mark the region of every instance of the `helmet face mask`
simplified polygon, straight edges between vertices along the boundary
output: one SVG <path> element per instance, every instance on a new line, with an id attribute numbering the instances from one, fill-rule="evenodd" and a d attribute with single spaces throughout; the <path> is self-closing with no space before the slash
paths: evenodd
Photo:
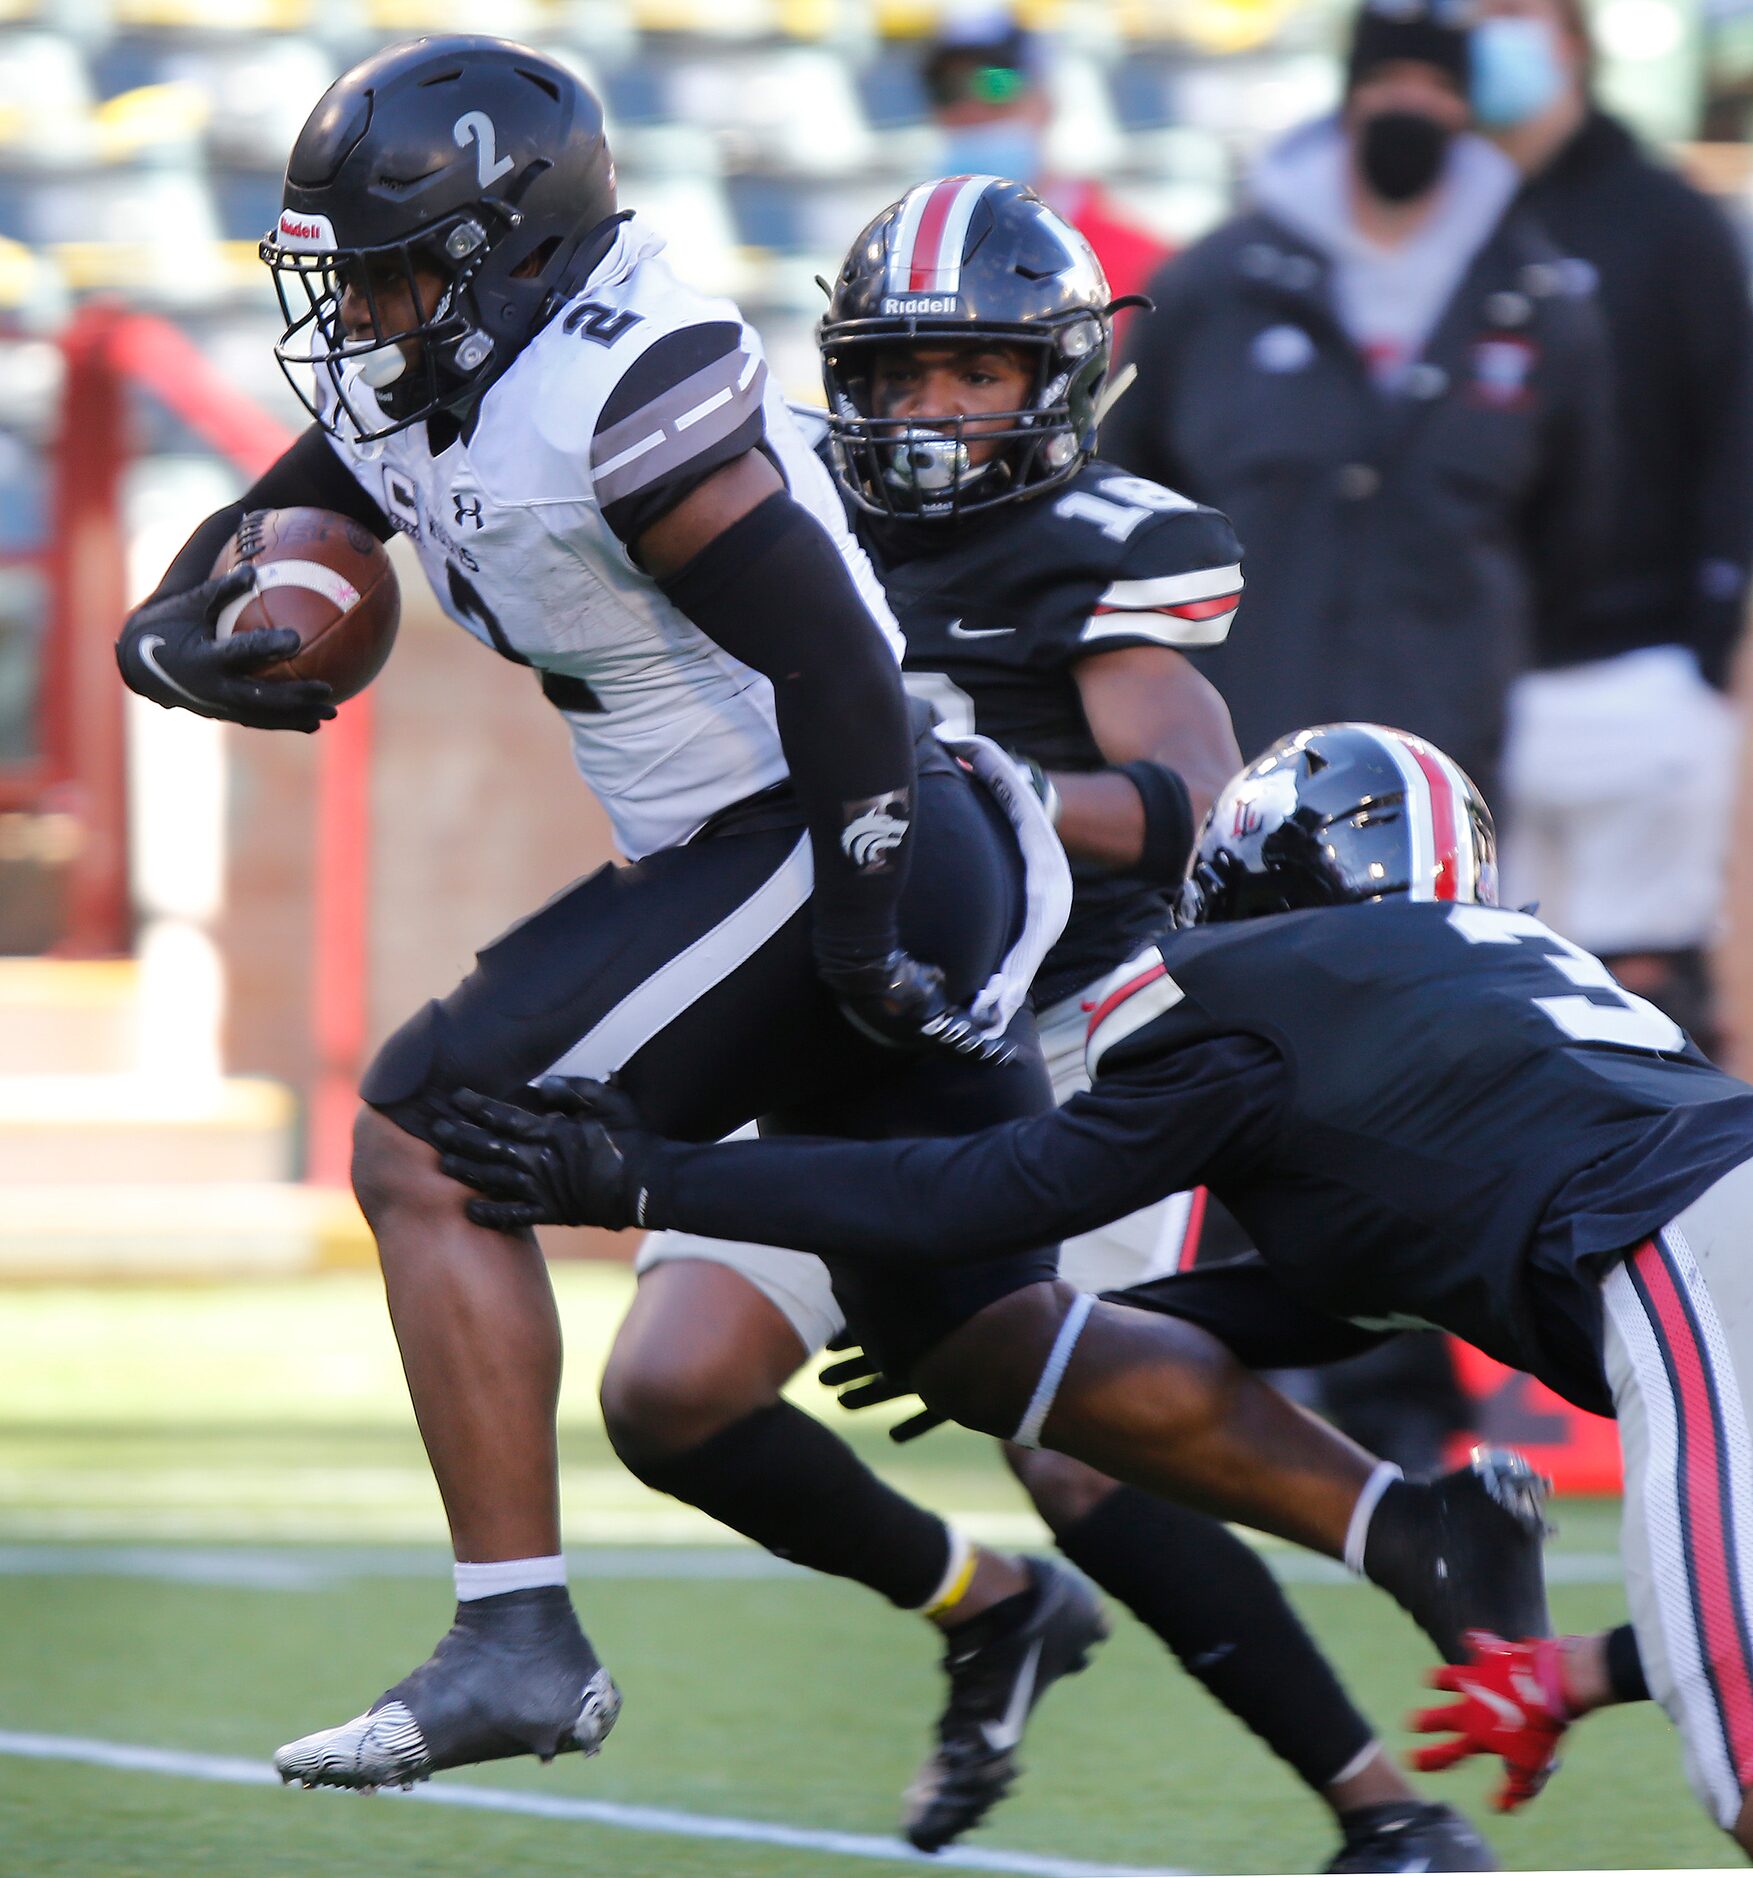
<path id="1" fill-rule="evenodd" d="M 1071 477 L 1094 450 L 1097 403 L 1111 353 L 1107 283 L 1086 242 L 1023 185 L 991 177 L 955 177 L 919 186 L 887 209 L 863 232 L 843 264 L 818 331 L 837 477 L 853 503 L 868 513 L 916 521 L 948 522 L 1039 494 Z M 947 344 L 1021 350 L 1034 358 L 1028 400 L 1020 408 L 942 418 L 885 416 L 876 408 L 874 369 L 879 353 Z"/>
<path id="2" fill-rule="evenodd" d="M 280 219 L 259 249 L 273 275 L 286 327 L 275 353 L 295 391 L 323 426 L 354 441 L 375 441 L 444 410 L 465 409 L 508 364 L 613 238 L 616 183 L 596 97 L 565 68 L 524 46 L 485 37 L 447 36 L 392 46 L 343 75 L 318 102 L 291 152 Z M 350 341 L 340 314 L 348 286 L 363 300 L 372 331 Z"/>
<path id="3" fill-rule="evenodd" d="M 1365 724 L 1337 724 L 1301 731 L 1281 740 L 1227 784 L 1205 819 L 1176 911 L 1178 925 L 1219 923 L 1314 907 L 1356 904 L 1389 898 L 1496 905 L 1495 831 L 1489 809 L 1465 773 L 1435 746 L 1396 730 Z"/>
<path id="4" fill-rule="evenodd" d="M 470 269 L 446 270 L 445 241 L 460 236 L 478 251 L 486 247 L 478 222 L 464 217 L 427 236 L 382 247 L 306 252 L 281 242 L 263 244 L 286 325 L 274 354 L 307 408 L 331 429 L 343 420 L 355 441 L 371 441 L 399 430 L 467 395 L 493 351 L 493 342 L 461 313 Z M 341 318 L 341 299 L 350 288 L 364 302 L 372 329 L 369 337 L 350 341 Z M 328 396 L 312 396 L 307 388 L 318 371 L 328 379 Z M 390 313 L 399 307 L 410 310 L 400 324 L 392 324 Z M 434 294 L 430 282 L 443 282 Z"/>

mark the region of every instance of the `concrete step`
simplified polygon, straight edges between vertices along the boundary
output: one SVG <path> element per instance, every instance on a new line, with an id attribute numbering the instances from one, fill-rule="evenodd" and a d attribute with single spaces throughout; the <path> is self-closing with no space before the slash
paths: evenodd
<path id="1" fill-rule="evenodd" d="M 25 1184 L 96 1186 L 206 1182 L 232 1184 L 289 1181 L 294 1171 L 296 1107 L 291 1092 L 279 1083 L 249 1077 L 186 1083 L 140 1075 L 0 1075 L 0 1190 Z"/>
<path id="2" fill-rule="evenodd" d="M 42 1183 L 9 1186 L 0 1213 L 0 1282 L 80 1282 L 123 1279 L 154 1280 L 274 1276 L 369 1265 L 374 1260 L 369 1232 L 350 1194 L 289 1183 L 162 1184 L 97 1187 Z"/>
<path id="3" fill-rule="evenodd" d="M 0 958 L 0 1076 L 18 1075 L 127 1073 L 139 1067 L 138 968 L 134 961 L 70 961 L 29 958 Z"/>

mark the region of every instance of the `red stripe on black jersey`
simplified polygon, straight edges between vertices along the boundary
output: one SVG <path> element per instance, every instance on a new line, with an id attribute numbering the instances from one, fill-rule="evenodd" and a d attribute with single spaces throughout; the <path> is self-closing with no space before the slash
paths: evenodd
<path id="1" fill-rule="evenodd" d="M 1166 975 L 1166 966 L 1159 960 L 1156 964 L 1143 970 L 1107 996 L 1092 1011 L 1086 1033 L 1092 1035 L 1099 1025 L 1121 1004 L 1151 983 Z"/>
<path id="2" fill-rule="evenodd" d="M 1093 610 L 1096 616 L 1118 613 L 1155 613 L 1195 621 L 1203 621 L 1236 609 L 1239 604 L 1240 589 L 1227 594 L 1185 603 L 1144 607 L 1130 607 L 1099 603 Z"/>

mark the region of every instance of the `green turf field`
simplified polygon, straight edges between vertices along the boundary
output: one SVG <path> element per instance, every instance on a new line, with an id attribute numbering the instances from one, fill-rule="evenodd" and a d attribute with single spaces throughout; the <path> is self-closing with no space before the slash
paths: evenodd
<path id="1" fill-rule="evenodd" d="M 932 1637 L 856 1588 L 775 1572 L 687 1510 L 649 1495 L 616 1467 L 594 1415 L 593 1378 L 627 1282 L 618 1270 L 568 1266 L 557 1274 L 572 1363 L 563 1411 L 568 1533 L 580 1609 L 628 1697 L 622 1722 L 599 1761 L 492 1767 L 442 1779 L 466 1806 L 287 1793 L 261 1779 L 278 1741 L 349 1715 L 426 1653 L 449 1618 L 442 1522 L 412 1429 L 376 1282 L 351 1276 L 277 1286 L 0 1292 L 0 1874 L 604 1874 L 606 1878 L 831 1878 L 920 1868 L 830 1835 L 888 1835 L 938 1699 Z M 1031 1732 L 1026 1783 L 976 1839 L 981 1869 L 1024 1873 L 1309 1871 L 1332 1850 L 1326 1820 L 1291 1777 L 1203 1696 L 1129 1618 L 1089 1673 L 1052 1696 Z M 1645 1709 L 1601 1716 L 1578 1733 L 1567 1766 L 1530 1814 L 1489 1828 L 1504 1864 L 1521 1869 L 1722 1865 L 1729 1849 L 1698 1814 L 1660 1714 Z M 1277 1553 L 1301 1607 L 1396 1748 L 1427 1653 L 1387 1601 L 1299 1554 Z M 948 1431 L 906 1450 L 828 1408 L 899 1483 L 988 1536 L 1024 1544 L 1038 1527 L 986 1443 Z M 1614 1508 L 1585 1502 L 1561 1507 L 1553 1602 L 1561 1626 L 1592 1626 L 1623 1614 L 1613 1572 Z M 481 1790 L 516 1808 L 543 1797 L 629 1809 L 605 1818 L 483 1810 Z M 1485 1776 L 1467 1771 L 1429 1784 L 1484 1819 Z M 735 1836 L 778 1826 L 804 1834 L 788 1845 Z"/>

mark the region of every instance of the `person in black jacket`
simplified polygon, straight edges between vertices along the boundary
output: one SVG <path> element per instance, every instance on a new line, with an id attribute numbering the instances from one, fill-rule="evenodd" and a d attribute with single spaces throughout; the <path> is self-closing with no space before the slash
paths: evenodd
<path id="1" fill-rule="evenodd" d="M 1258 167 L 1251 206 L 1154 277 L 1155 316 L 1138 321 L 1129 345 L 1139 376 L 1103 426 L 1104 455 L 1228 513 L 1248 558 L 1241 638 L 1202 655 L 1202 668 L 1227 697 L 1244 754 L 1311 720 L 1358 718 L 1393 723 L 1438 741 L 1490 797 L 1495 793 L 1509 686 L 1530 660 L 1537 623 L 1562 607 L 1594 555 L 1607 491 L 1606 351 L 1598 314 L 1582 283 L 1514 202 L 1519 172 L 1469 127 L 1470 32 L 1454 8 L 1369 2 L 1355 19 L 1341 116 L 1293 131 Z M 1376 1352 L 1321 1379 L 1323 1406 L 1355 1437 L 1414 1471 L 1435 1472 L 1467 1415 L 1444 1345 L 1430 1336 Z"/>
<path id="2" fill-rule="evenodd" d="M 1528 178 L 1521 199 L 1575 266 L 1593 281 L 1612 353 L 1617 463 L 1606 557 L 1569 606 L 1536 618 L 1536 672 L 1511 693 L 1506 874 L 1517 897 L 1539 897 L 1548 920 L 1610 961 L 1616 973 L 1671 1012 L 1708 1050 L 1713 1027 L 1702 952 L 1718 909 L 1733 772 L 1734 715 L 1723 696 L 1743 618 L 1753 539 L 1753 324 L 1744 262 L 1724 215 L 1678 173 L 1645 152 L 1628 129 L 1594 102 L 1587 26 L 1575 0 L 1488 0 L 1475 38 L 1474 105 L 1482 124 Z"/>
<path id="3" fill-rule="evenodd" d="M 1495 784 L 1507 687 L 1527 661 L 1535 624 L 1560 604 L 1595 551 L 1608 446 L 1605 343 L 1592 299 L 1527 217 L 1513 209 L 1517 171 L 1482 139 L 1468 135 L 1469 34 L 1448 7 L 1364 7 L 1356 23 L 1341 117 L 1304 126 L 1267 154 L 1254 179 L 1252 205 L 1156 274 L 1149 288 L 1158 310 L 1135 325 L 1128 349 L 1138 377 L 1103 425 L 1104 456 L 1228 513 L 1249 559 L 1243 637 L 1206 655 L 1202 667 L 1227 697 L 1245 754 L 1308 721 L 1349 717 L 1396 723 L 1440 742 L 1490 796 Z"/>

